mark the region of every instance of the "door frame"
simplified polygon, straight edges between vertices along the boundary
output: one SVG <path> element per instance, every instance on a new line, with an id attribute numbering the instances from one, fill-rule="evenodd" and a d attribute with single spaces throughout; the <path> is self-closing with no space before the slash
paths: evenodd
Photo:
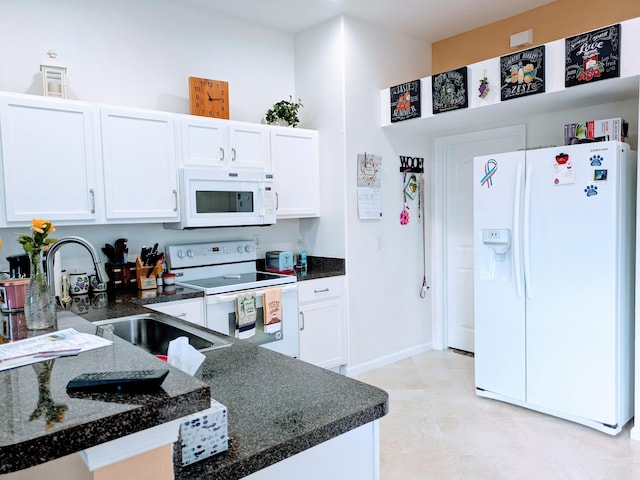
<path id="1" fill-rule="evenodd" d="M 447 287 L 447 272 L 446 268 L 448 257 L 447 236 L 448 228 L 446 224 L 447 214 L 446 208 L 447 188 L 447 180 L 445 164 L 446 153 L 449 146 L 463 143 L 468 143 L 495 138 L 495 139 L 516 136 L 520 137 L 522 148 L 526 147 L 526 124 L 510 126 L 438 137 L 434 137 L 434 161 L 432 199 L 433 210 L 431 263 L 433 267 L 432 276 L 434 289 L 436 293 L 433 297 L 432 307 L 433 329 L 433 348 L 440 350 L 446 349 L 448 344 L 447 301 L 448 296 Z"/>

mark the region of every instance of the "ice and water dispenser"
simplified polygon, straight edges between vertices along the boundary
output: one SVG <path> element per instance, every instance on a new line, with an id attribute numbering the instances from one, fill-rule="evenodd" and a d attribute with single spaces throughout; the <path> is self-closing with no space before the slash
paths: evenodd
<path id="1" fill-rule="evenodd" d="M 512 237 L 510 229 L 481 229 L 482 239 L 480 258 L 480 277 L 484 280 L 510 281 L 513 262 L 513 255 L 511 247 Z"/>

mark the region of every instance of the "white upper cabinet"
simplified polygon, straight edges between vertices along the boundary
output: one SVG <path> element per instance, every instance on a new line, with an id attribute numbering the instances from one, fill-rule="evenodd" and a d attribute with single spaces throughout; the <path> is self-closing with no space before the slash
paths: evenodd
<path id="1" fill-rule="evenodd" d="M 319 216 L 320 212 L 319 203 L 319 180 L 318 131 L 288 127 L 271 127 L 271 154 L 272 168 L 275 175 L 275 180 L 277 199 L 277 218 L 312 217 Z"/>
<path id="2" fill-rule="evenodd" d="M 179 219 L 176 152 L 174 115 L 158 112 L 105 107 L 100 109 L 105 189 L 105 211 L 107 222 L 126 221 L 160 222 Z"/>
<path id="3" fill-rule="evenodd" d="M 269 128 L 263 125 L 223 120 L 194 116 L 182 116 L 180 122 L 180 134 L 182 158 L 180 163 L 185 166 L 198 166 L 215 167 L 231 169 L 240 168 L 250 168 L 270 170 L 271 166 L 269 154 Z"/>
<path id="4" fill-rule="evenodd" d="M 228 126 L 229 138 L 230 164 L 232 167 L 241 167 L 260 168 L 270 171 L 272 167 L 270 160 L 270 140 L 269 127 L 264 125 L 233 122 Z"/>
<path id="5" fill-rule="evenodd" d="M 7 222 L 29 222 L 34 218 L 44 218 L 63 223 L 94 223 L 96 216 L 96 154 L 94 150 L 94 110 L 91 105 L 74 101 L 42 98 L 37 96 L 8 94 L 0 96 L 0 129 L 5 211 L 3 220 Z"/>

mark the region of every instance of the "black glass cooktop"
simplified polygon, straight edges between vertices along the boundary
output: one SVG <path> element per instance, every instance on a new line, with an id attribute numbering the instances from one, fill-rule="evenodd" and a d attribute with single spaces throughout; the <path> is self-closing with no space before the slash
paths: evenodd
<path id="1" fill-rule="evenodd" d="M 257 288 L 288 283 L 295 281 L 295 277 L 288 275 L 284 275 L 261 272 L 251 272 L 253 273 L 232 274 L 216 277 L 195 280 L 183 281 L 179 283 L 190 287 L 204 290 L 207 293 L 220 293 L 245 289 Z"/>

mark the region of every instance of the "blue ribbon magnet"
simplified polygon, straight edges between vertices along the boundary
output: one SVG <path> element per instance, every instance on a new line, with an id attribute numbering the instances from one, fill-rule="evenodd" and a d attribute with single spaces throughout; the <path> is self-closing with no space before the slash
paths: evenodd
<path id="1" fill-rule="evenodd" d="M 484 168 L 485 174 L 481 180 L 481 184 L 483 187 L 486 183 L 487 188 L 490 188 L 492 185 L 492 176 L 496 173 L 497 169 L 497 161 L 494 159 L 489 159 L 486 163 Z"/>

